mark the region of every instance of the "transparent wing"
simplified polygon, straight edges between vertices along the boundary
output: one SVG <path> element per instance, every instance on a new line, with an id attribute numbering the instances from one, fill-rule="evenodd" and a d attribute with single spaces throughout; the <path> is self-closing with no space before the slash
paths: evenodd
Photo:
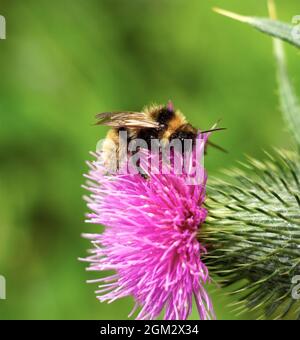
<path id="1" fill-rule="evenodd" d="M 140 128 L 159 128 L 159 123 L 153 120 L 146 114 L 142 112 L 105 112 L 96 115 L 97 125 L 104 125 L 117 128 L 121 127 Z"/>

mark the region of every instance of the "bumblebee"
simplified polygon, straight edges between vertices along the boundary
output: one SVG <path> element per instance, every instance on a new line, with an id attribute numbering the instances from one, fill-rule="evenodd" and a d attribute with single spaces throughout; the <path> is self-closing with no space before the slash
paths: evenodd
<path id="1" fill-rule="evenodd" d="M 121 131 L 126 131 L 127 143 L 128 143 L 136 139 L 141 139 L 145 141 L 149 149 L 151 148 L 151 140 L 154 139 L 158 140 L 164 144 L 173 140 L 174 139 L 178 139 L 182 141 L 187 140 L 195 140 L 199 132 L 200 131 L 191 125 L 181 111 L 175 109 L 171 101 L 166 105 L 153 105 L 146 107 L 140 112 L 105 112 L 96 115 L 97 122 L 96 125 L 103 125 L 111 127 L 107 135 L 102 149 L 103 153 L 104 162 L 109 163 L 112 156 L 112 152 L 118 151 L 119 145 L 119 135 Z M 225 128 L 215 128 L 205 131 L 201 131 L 201 133 L 205 133 L 223 130 Z M 207 143 L 223 151 L 226 151 L 218 146 L 210 142 Z"/>

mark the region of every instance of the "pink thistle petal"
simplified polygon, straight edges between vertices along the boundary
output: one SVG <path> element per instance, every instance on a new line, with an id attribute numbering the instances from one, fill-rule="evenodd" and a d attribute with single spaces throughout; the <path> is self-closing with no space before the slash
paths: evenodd
<path id="1" fill-rule="evenodd" d="M 90 240 L 94 246 L 89 257 L 84 260 L 90 263 L 89 270 L 96 271 L 104 271 L 113 270 L 115 274 L 106 278 L 92 281 L 99 283 L 99 288 L 96 292 L 98 300 L 112 302 L 117 299 L 128 296 L 133 296 L 136 302 L 130 316 L 139 308 L 137 319 L 157 319 L 164 311 L 164 319 L 171 320 L 186 320 L 192 311 L 193 300 L 195 300 L 200 319 L 206 320 L 215 317 L 210 299 L 204 288 L 204 284 L 210 281 L 207 268 L 201 260 L 201 255 L 206 253 L 206 249 L 197 241 L 196 235 L 199 228 L 206 218 L 207 212 L 203 205 L 205 198 L 206 175 L 203 169 L 203 181 L 195 185 L 187 185 L 185 174 L 179 176 L 174 173 L 166 174 L 159 173 L 154 175 L 150 173 L 147 180 L 139 174 L 132 175 L 128 174 L 108 176 L 103 166 L 98 162 L 90 162 L 90 173 L 86 176 L 90 181 L 85 187 L 92 193 L 88 199 L 87 204 L 92 213 L 88 214 L 88 222 L 107 226 L 103 234 L 88 234 L 84 236 Z M 201 137 L 208 140 L 206 135 Z"/>

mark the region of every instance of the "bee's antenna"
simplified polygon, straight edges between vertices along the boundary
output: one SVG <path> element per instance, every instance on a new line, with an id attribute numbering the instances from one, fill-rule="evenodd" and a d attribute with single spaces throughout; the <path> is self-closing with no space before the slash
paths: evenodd
<path id="1" fill-rule="evenodd" d="M 201 130 L 201 134 L 213 132 L 226 130 L 226 128 L 211 128 L 213 129 L 202 131 Z"/>
<path id="2" fill-rule="evenodd" d="M 202 132 L 201 130 L 201 134 L 213 132 L 226 130 L 226 128 L 216 128 L 216 127 L 220 121 L 219 119 L 218 122 L 214 125 L 212 129 L 204 131 Z M 208 139 L 207 144 L 225 153 L 228 153 L 228 151 L 220 146 L 216 144 L 211 142 Z"/>

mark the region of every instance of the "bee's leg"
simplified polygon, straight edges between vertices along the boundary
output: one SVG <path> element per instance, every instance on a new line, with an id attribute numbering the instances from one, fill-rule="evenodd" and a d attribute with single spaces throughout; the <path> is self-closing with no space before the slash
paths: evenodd
<path id="1" fill-rule="evenodd" d="M 220 151 L 225 152 L 223 153 L 228 153 L 228 151 L 222 147 L 212 142 L 208 141 L 207 140 L 207 145 L 205 147 L 205 155 L 207 152 L 207 147 L 208 145 L 213 147 L 219 150 Z"/>

